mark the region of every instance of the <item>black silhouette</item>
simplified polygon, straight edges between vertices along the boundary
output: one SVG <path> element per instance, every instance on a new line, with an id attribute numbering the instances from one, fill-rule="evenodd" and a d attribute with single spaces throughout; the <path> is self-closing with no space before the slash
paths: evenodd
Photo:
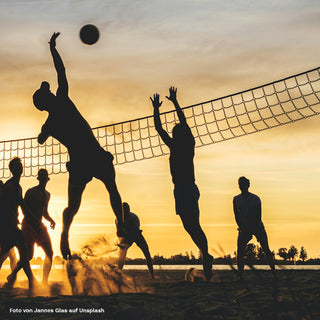
<path id="1" fill-rule="evenodd" d="M 247 244 L 252 238 L 253 234 L 256 237 L 264 252 L 269 265 L 275 277 L 275 269 L 273 255 L 269 248 L 267 235 L 261 218 L 261 201 L 258 196 L 249 192 L 250 182 L 246 177 L 239 177 L 238 182 L 241 193 L 233 198 L 233 209 L 238 227 L 237 254 L 237 261 L 239 276 L 242 280 L 243 276 L 244 262 L 243 258 L 245 249 Z"/>
<path id="2" fill-rule="evenodd" d="M 10 264 L 11 271 L 12 269 L 13 271 L 17 263 L 17 260 L 16 255 L 14 249 L 15 248 L 11 248 L 7 254 L 8 255 L 3 257 L 3 261 L 4 261 L 8 258 L 9 258 Z M 1 205 L 1 200 L 3 189 L 4 184 L 1 179 L 0 182 L 0 203 Z M 0 252 L 2 251 L 0 246 Z"/>
<path id="3" fill-rule="evenodd" d="M 127 254 L 127 250 L 131 247 L 133 243 L 136 243 L 137 245 L 142 251 L 146 259 L 148 269 L 152 278 L 154 277 L 153 272 L 153 266 L 152 261 L 147 242 L 142 234 L 142 230 L 140 230 L 140 221 L 137 215 L 130 211 L 130 207 L 128 203 L 124 202 L 123 204 L 124 224 L 126 232 L 125 237 L 119 237 L 119 243 L 118 245 L 120 249 L 118 264 L 118 269 L 122 270 L 125 263 L 126 256 Z"/>
<path id="4" fill-rule="evenodd" d="M 23 210 L 24 218 L 22 222 L 22 231 L 27 249 L 29 261 L 33 258 L 34 250 L 34 245 L 36 244 L 44 250 L 45 254 L 45 258 L 43 268 L 43 278 L 42 282 L 44 285 L 48 285 L 48 278 L 52 265 L 53 253 L 51 241 L 46 227 L 42 222 L 42 218 L 44 218 L 50 222 L 50 227 L 54 230 L 56 222 L 48 215 L 48 205 L 50 197 L 50 193 L 45 189 L 49 179 L 48 173 L 46 169 L 40 169 L 37 177 L 39 184 L 32 188 L 27 190 L 24 199 L 24 206 L 28 210 Z M 17 272 L 22 268 L 21 264 L 18 264 L 8 279 L 8 282 L 15 282 Z"/>
<path id="5" fill-rule="evenodd" d="M 184 114 L 178 103 L 176 95 L 177 89 L 172 86 L 169 90 L 170 95 L 166 98 L 174 104 L 180 123 L 175 125 L 172 132 L 172 139 L 162 126 L 159 111 L 162 101 L 160 102 L 158 93 L 151 98 L 154 110 L 154 121 L 156 130 L 170 150 L 170 169 L 174 186 L 174 191 L 176 212 L 180 217 L 184 227 L 191 237 L 194 242 L 200 250 L 202 258 L 204 273 L 207 279 L 210 280 L 212 273 L 212 257 L 208 252 L 207 239 L 200 225 L 199 218 L 199 210 L 198 201 L 200 194 L 198 189 L 195 183 L 194 166 L 193 160 L 194 156 L 195 141 L 191 131 L 188 125 Z"/>
<path id="6" fill-rule="evenodd" d="M 116 186 L 115 177 L 115 172 L 113 164 L 113 156 L 101 147 L 93 134 L 89 125 L 79 112 L 68 96 L 68 84 L 64 66 L 61 58 L 56 48 L 56 39 L 60 33 L 54 33 L 49 42 L 54 64 L 58 77 L 58 88 L 55 96 L 50 90 L 49 82 L 42 82 L 41 87 L 34 93 L 33 98 L 34 104 L 38 110 L 47 111 L 49 115 L 38 137 L 38 143 L 43 144 L 50 135 L 65 145 L 69 152 L 70 160 L 67 164 L 67 168 L 69 172 L 68 195 L 68 206 L 63 213 L 63 227 L 60 246 L 62 255 L 66 259 L 72 258 L 69 246 L 69 230 L 74 217 L 78 211 L 81 203 L 82 194 L 87 184 L 94 177 L 102 181 L 109 192 L 111 205 L 118 221 L 118 229 L 117 234 L 120 236 L 124 234 L 122 216 L 122 205 L 121 198 Z"/>
<path id="7" fill-rule="evenodd" d="M 22 195 L 22 189 L 19 183 L 23 171 L 23 167 L 20 159 L 16 157 L 10 161 L 9 168 L 13 176 L 4 184 L 2 197 L 0 205 L 0 217 L 1 221 L 0 226 L 0 241 L 1 245 L 0 264 L 0 269 L 10 250 L 10 249 L 16 246 L 19 251 L 20 259 L 17 265 L 21 265 L 29 280 L 29 287 L 31 288 L 35 285 L 36 281 L 31 270 L 26 248 L 22 232 L 18 227 L 19 222 L 18 219 L 18 209 L 19 205 L 25 212 L 27 210 L 24 205 Z M 10 287 L 10 281 L 5 285 Z"/>

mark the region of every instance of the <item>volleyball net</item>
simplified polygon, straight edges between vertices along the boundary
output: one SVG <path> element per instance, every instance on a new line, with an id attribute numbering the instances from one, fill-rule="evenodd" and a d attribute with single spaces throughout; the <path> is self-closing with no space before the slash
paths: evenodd
<path id="1" fill-rule="evenodd" d="M 251 89 L 183 108 L 184 113 L 196 140 L 196 147 L 204 146 L 265 130 L 271 128 L 287 124 L 320 114 L 320 67 L 308 71 Z M 153 115 L 124 122 L 98 127 L 92 129 L 101 146 L 114 155 L 114 164 L 118 165 L 165 155 L 169 151 L 160 138 L 154 127 Z M 17 156 L 21 158 L 24 168 L 24 177 L 36 176 L 39 168 L 46 168 L 50 174 L 56 174 L 66 172 L 66 163 L 68 159 L 68 153 L 65 147 L 51 137 L 42 145 L 38 144 L 37 138 L 30 138 L 0 142 L 0 179 L 10 177 L 8 166 L 10 159 Z M 164 129 L 170 133 L 178 120 L 176 112 L 174 110 L 160 114 Z"/>

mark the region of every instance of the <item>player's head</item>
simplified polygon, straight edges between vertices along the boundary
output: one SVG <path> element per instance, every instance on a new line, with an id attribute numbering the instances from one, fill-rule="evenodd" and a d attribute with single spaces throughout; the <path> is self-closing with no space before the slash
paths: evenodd
<path id="1" fill-rule="evenodd" d="M 21 176 L 21 175 L 23 171 L 23 167 L 21 161 L 22 160 L 18 157 L 14 157 L 9 163 L 9 169 L 13 176 Z"/>
<path id="2" fill-rule="evenodd" d="M 50 86 L 48 82 L 44 81 L 43 81 L 39 89 L 34 92 L 33 97 L 33 102 L 36 108 L 41 111 L 46 110 L 48 110 L 55 98 L 55 96 L 50 90 Z"/>
<path id="3" fill-rule="evenodd" d="M 242 176 L 238 179 L 238 184 L 241 191 L 247 191 L 249 189 L 250 185 L 250 181 L 246 177 Z"/>
<path id="4" fill-rule="evenodd" d="M 174 127 L 172 131 L 172 135 L 174 140 L 183 140 L 185 136 L 185 132 L 184 127 L 180 124 L 182 123 L 177 123 Z"/>
<path id="5" fill-rule="evenodd" d="M 45 169 L 41 169 L 38 171 L 37 180 L 41 183 L 45 183 L 43 184 L 47 183 L 50 179 L 48 173 L 49 172 Z"/>

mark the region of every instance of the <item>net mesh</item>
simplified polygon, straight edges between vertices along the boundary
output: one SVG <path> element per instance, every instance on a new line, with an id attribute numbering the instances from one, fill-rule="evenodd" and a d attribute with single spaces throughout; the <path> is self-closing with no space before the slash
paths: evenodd
<path id="1" fill-rule="evenodd" d="M 283 79 L 231 95 L 183 108 L 188 123 L 194 135 L 197 147 L 203 146 L 250 134 L 290 123 L 316 115 L 320 113 L 320 67 Z M 126 163 L 166 155 L 169 151 L 157 133 L 154 126 L 153 116 L 146 117 L 115 124 L 94 128 L 93 131 L 102 147 L 114 155 L 114 163 L 118 165 Z M 51 137 L 43 145 L 39 145 L 36 138 L 13 140 L 0 142 L 0 178 L 8 178 L 10 174 L 8 167 L 9 160 L 16 156 L 21 157 L 24 167 L 24 177 L 36 176 L 39 168 L 46 168 L 50 174 L 56 174 L 66 172 L 66 163 L 68 159 L 68 153 L 65 147 Z M 164 129 L 170 132 L 178 120 L 175 110 L 160 114 Z"/>

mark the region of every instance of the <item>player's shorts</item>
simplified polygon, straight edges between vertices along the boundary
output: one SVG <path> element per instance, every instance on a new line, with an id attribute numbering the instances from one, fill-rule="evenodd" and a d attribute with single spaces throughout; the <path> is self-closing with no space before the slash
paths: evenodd
<path id="1" fill-rule="evenodd" d="M 16 226 L 11 227 L 5 226 L 7 227 L 2 227 L 0 231 L 0 238 L 1 250 L 2 252 L 6 252 L 8 251 L 19 243 L 23 243 L 23 238 L 22 231 Z"/>
<path id="2" fill-rule="evenodd" d="M 66 165 L 67 169 L 69 173 L 69 182 L 74 185 L 84 185 L 91 181 L 93 177 L 101 180 L 105 180 L 111 177 L 114 177 L 114 169 L 112 161 L 113 161 L 113 155 L 102 148 L 89 154 L 84 155 L 75 157 L 74 155 L 71 159 Z"/>
<path id="3" fill-rule="evenodd" d="M 134 241 L 142 234 L 142 230 L 138 229 L 139 230 L 130 231 L 132 230 L 127 231 L 126 229 L 126 234 L 125 238 L 129 241 L 135 242 Z"/>
<path id="4" fill-rule="evenodd" d="M 46 245 L 51 242 L 46 226 L 42 223 L 40 223 L 38 232 L 37 230 L 36 232 L 29 222 L 25 219 L 24 219 L 22 223 L 22 232 L 24 239 L 25 243 L 27 247 L 32 246 L 35 244 L 42 247 Z"/>
<path id="5" fill-rule="evenodd" d="M 264 226 L 261 226 L 258 230 L 250 232 L 244 231 L 239 230 L 238 241 L 239 243 L 239 241 L 244 244 L 246 244 L 251 240 L 253 235 L 254 235 L 259 243 L 263 242 L 266 238 L 267 240 L 267 235 Z"/>
<path id="6" fill-rule="evenodd" d="M 125 237 L 119 237 L 120 242 L 119 243 L 118 245 L 121 249 L 121 247 L 128 248 L 136 241 L 137 241 L 140 236 L 141 236 L 142 232 L 142 230 L 138 229 L 140 230 L 131 231 L 127 231 Z"/>
<path id="7" fill-rule="evenodd" d="M 199 207 L 198 202 L 200 195 L 199 189 L 195 183 L 192 184 L 179 186 L 175 186 L 174 193 L 176 214 L 179 215 L 199 215 Z"/>

